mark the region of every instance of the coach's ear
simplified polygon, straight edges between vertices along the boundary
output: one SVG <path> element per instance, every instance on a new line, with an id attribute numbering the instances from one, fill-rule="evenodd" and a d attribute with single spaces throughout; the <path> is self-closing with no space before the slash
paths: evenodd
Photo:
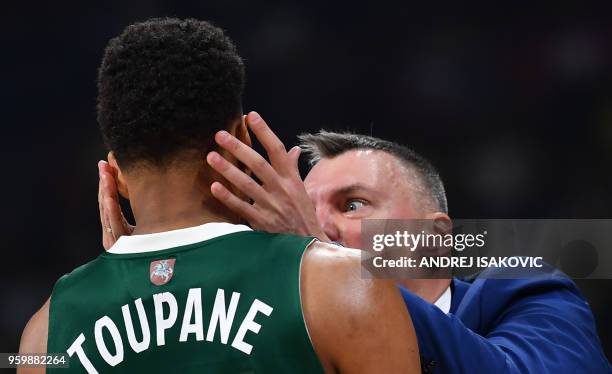
<path id="1" fill-rule="evenodd" d="M 452 222 L 450 218 L 446 213 L 440 212 L 436 212 L 434 213 L 430 213 L 426 215 L 426 220 L 433 220 L 433 229 L 435 234 L 444 235 L 452 233 Z"/>
<path id="2" fill-rule="evenodd" d="M 439 235 L 443 237 L 448 234 L 452 234 L 453 226 L 452 221 L 448 215 L 448 214 L 441 212 L 436 212 L 432 213 L 426 214 L 425 219 L 432 221 L 433 225 L 432 229 L 434 234 Z M 430 248 L 432 255 L 442 256 L 447 254 L 453 248 L 443 245 L 442 247 L 434 248 Z"/>
<path id="3" fill-rule="evenodd" d="M 129 200 L 129 193 L 126 181 L 124 176 L 112 151 L 110 151 L 107 156 L 109 165 L 112 167 L 118 193 L 124 198 Z"/>

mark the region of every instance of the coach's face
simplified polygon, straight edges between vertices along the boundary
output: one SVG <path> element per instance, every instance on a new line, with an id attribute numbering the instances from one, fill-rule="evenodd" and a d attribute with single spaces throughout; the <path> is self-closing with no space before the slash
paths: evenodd
<path id="1" fill-rule="evenodd" d="M 416 188 L 414 172 L 403 166 L 397 158 L 385 152 L 373 150 L 352 150 L 344 153 L 336 157 L 319 161 L 311 170 L 304 181 L 307 192 L 315 206 L 318 219 L 329 238 L 350 247 L 361 248 L 360 237 L 362 219 L 370 218 L 391 219 L 403 219 L 426 218 L 422 213 L 419 195 Z"/>

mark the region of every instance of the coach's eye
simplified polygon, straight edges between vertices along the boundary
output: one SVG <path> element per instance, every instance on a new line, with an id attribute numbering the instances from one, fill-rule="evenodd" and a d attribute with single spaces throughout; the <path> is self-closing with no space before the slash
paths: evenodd
<path id="1" fill-rule="evenodd" d="M 355 199 L 351 199 L 353 200 L 348 200 L 345 205 L 345 211 L 349 212 L 358 210 L 359 209 L 366 205 L 366 201 Z"/>

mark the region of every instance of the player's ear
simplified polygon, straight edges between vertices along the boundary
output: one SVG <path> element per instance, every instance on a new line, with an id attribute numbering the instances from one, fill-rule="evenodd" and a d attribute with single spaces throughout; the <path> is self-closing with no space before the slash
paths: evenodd
<path id="1" fill-rule="evenodd" d="M 116 184 L 117 184 L 117 190 L 120 195 L 124 198 L 129 200 L 129 193 L 127 184 L 124 176 L 112 151 L 110 151 L 107 156 L 109 165 L 112 167 Z"/>
<path id="2" fill-rule="evenodd" d="M 246 115 L 242 115 L 239 123 L 237 124 L 235 132 L 235 137 L 243 143 L 249 146 L 250 147 L 252 147 L 252 143 L 246 122 Z"/>

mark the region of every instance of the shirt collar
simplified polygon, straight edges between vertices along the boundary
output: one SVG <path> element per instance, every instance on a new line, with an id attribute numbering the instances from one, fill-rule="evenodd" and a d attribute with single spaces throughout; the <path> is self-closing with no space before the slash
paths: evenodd
<path id="1" fill-rule="evenodd" d="M 434 303 L 435 307 L 436 306 L 442 311 L 446 314 L 448 314 L 450 310 L 451 306 L 451 287 L 449 286 L 444 292 Z"/>
<path id="2" fill-rule="evenodd" d="M 167 249 L 200 242 L 224 235 L 244 231 L 251 231 L 252 229 L 245 225 L 240 225 L 223 222 L 212 222 L 198 226 L 156 233 L 148 234 L 125 236 L 121 236 L 108 251 L 108 253 L 119 254 L 143 253 Z"/>

